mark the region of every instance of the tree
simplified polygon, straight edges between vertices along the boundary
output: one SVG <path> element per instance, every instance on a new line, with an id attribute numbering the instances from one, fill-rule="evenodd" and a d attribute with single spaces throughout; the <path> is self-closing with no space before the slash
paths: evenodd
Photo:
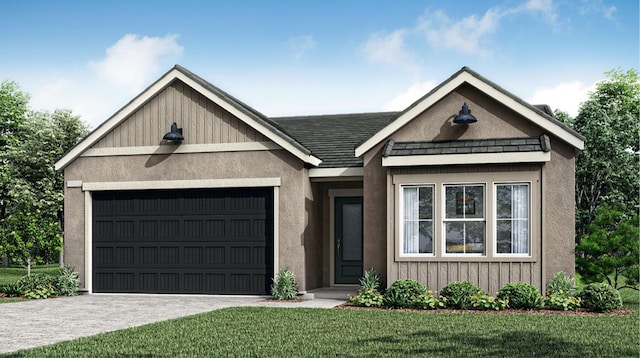
<path id="1" fill-rule="evenodd" d="M 54 168 L 55 161 L 88 133 L 88 126 L 67 110 L 57 110 L 52 113 L 28 111 L 28 96 L 18 90 L 18 86 L 12 82 L 3 82 L 0 87 L 0 257 L 7 256 L 11 262 L 24 264 L 29 266 L 33 263 L 46 263 L 55 261 L 60 248 L 63 225 L 63 200 L 64 182 L 62 173 L 56 172 Z"/>
<path id="2" fill-rule="evenodd" d="M 15 82 L 9 81 L 4 81 L 0 83 L 0 153 L 5 153 L 10 145 L 20 142 L 22 135 L 21 130 L 26 119 L 26 115 L 28 111 L 27 105 L 29 100 L 29 96 L 20 90 L 19 86 Z M 8 194 L 9 186 L 11 179 L 7 172 L 7 165 L 9 164 L 5 158 L 0 157 L 0 222 L 7 216 Z"/>
<path id="3" fill-rule="evenodd" d="M 583 280 L 587 283 L 607 281 L 610 285 L 618 289 L 626 287 L 636 289 L 640 289 L 638 282 L 640 243 L 640 236 L 639 217 L 637 213 L 630 215 L 625 207 L 611 207 L 607 205 L 601 205 L 596 211 L 596 218 L 589 226 L 589 234 L 584 236 L 582 242 L 576 246 L 576 252 L 580 254 L 576 256 L 576 267 Z M 626 277 L 626 282 L 623 286 L 621 282 L 620 277 Z"/>
<path id="4" fill-rule="evenodd" d="M 20 210 L 12 214 L 7 220 L 4 235 L 4 245 L 7 252 L 11 253 L 10 258 L 12 263 L 27 266 L 27 275 L 30 275 L 32 265 L 47 263 L 47 258 L 54 257 L 60 252 L 62 239 L 60 233 L 60 228 L 57 222 L 50 217 L 44 216 L 40 211 L 29 205 L 27 205 Z"/>
<path id="5" fill-rule="evenodd" d="M 631 211 L 637 211 L 640 197 L 640 172 L 638 168 L 640 128 L 640 86 L 638 71 L 631 69 L 625 72 L 619 68 L 606 73 L 607 79 L 597 84 L 596 90 L 590 94 L 588 100 L 582 104 L 572 127 L 585 137 L 585 148 L 576 160 L 576 243 L 580 244 L 584 236 L 589 234 L 589 224 L 595 219 L 597 207 L 607 205 L 616 207 L 625 206 Z"/>

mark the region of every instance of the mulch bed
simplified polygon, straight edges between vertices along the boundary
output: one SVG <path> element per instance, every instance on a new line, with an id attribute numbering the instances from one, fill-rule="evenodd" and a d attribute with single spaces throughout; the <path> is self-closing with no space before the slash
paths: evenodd
<path id="1" fill-rule="evenodd" d="M 415 309 L 397 309 L 370 307 L 358 307 L 348 302 L 335 307 L 339 309 L 359 309 L 370 310 L 393 311 L 416 312 L 431 314 L 446 313 L 469 314 L 495 314 L 499 315 L 508 314 L 533 315 L 562 316 L 621 316 L 633 314 L 634 311 L 626 308 L 616 309 L 606 313 L 601 313 L 589 311 L 583 308 L 580 308 L 574 311 L 567 311 L 543 309 L 539 310 L 523 310 L 507 309 L 499 311 L 470 310 L 450 309 L 425 310 Z"/>

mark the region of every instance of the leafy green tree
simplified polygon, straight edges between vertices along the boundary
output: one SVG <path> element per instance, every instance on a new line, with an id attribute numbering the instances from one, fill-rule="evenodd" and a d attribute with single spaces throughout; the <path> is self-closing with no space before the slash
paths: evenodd
<path id="1" fill-rule="evenodd" d="M 10 259 L 12 263 L 27 266 L 27 275 L 30 275 L 32 265 L 46 263 L 48 257 L 54 257 L 60 252 L 62 240 L 60 234 L 60 229 L 58 223 L 50 217 L 45 216 L 37 209 L 29 205 L 14 213 L 6 220 L 4 234 L 4 240 L 2 244 L 7 252 L 11 253 Z"/>
<path id="2" fill-rule="evenodd" d="M 63 200 L 64 182 L 62 173 L 56 172 L 54 168 L 55 161 L 88 133 L 88 126 L 68 110 L 57 110 L 52 113 L 46 112 L 35 112 L 28 109 L 28 96 L 20 91 L 14 82 L 3 82 L 0 87 L 0 257 L 7 257 L 11 262 L 25 264 L 54 262 L 57 258 L 63 226 Z M 35 224 L 42 225 L 41 231 L 36 234 L 33 228 Z M 35 221 L 36 215 L 39 221 Z"/>
<path id="3" fill-rule="evenodd" d="M 581 243 L 584 236 L 590 234 L 589 225 L 595 218 L 597 208 L 602 205 L 617 206 L 625 206 L 631 211 L 637 211 L 640 197 L 640 173 L 638 169 L 640 128 L 640 90 L 639 73 L 633 69 L 626 71 L 615 69 L 606 73 L 608 78 L 597 85 L 596 89 L 582 105 L 572 127 L 586 138 L 584 149 L 576 161 L 576 243 Z"/>
<path id="4" fill-rule="evenodd" d="M 29 95 L 21 91 L 17 83 L 10 81 L 4 81 L 0 83 L 0 153 L 5 153 L 9 146 L 19 142 L 22 138 L 21 130 L 25 121 L 28 110 Z M 7 167 L 9 164 L 5 158 L 0 157 L 0 221 L 4 219 L 7 215 L 7 207 L 10 201 L 8 197 L 9 185 L 12 179 L 8 173 Z"/>
<path id="5" fill-rule="evenodd" d="M 639 217 L 637 213 L 630 215 L 625 207 L 612 207 L 603 204 L 596 211 L 596 216 L 594 220 L 589 226 L 589 234 L 584 236 L 582 242 L 576 246 L 577 255 L 576 260 L 576 267 L 583 280 L 587 283 L 607 281 L 610 285 L 618 289 L 623 287 L 639 289 L 638 280 L 640 253 L 640 236 Z M 621 277 L 626 277 L 626 282 L 622 284 Z"/>

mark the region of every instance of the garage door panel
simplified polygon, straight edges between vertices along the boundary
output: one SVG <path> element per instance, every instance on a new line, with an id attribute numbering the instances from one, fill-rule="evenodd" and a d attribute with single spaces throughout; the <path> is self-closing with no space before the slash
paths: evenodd
<path id="1" fill-rule="evenodd" d="M 231 190 L 147 191 L 141 192 L 102 192 L 94 193 L 93 259 L 95 292 L 128 292 L 262 294 L 267 293 L 273 273 L 273 252 L 272 189 L 237 189 Z"/>

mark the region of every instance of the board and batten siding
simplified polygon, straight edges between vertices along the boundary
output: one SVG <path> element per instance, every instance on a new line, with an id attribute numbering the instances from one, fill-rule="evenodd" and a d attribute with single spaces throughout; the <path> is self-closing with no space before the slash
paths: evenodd
<path id="1" fill-rule="evenodd" d="M 168 132 L 172 123 L 176 122 L 177 126 L 182 128 L 184 137 L 184 144 L 236 143 L 247 142 L 264 142 L 269 139 L 198 92 L 177 79 L 156 96 L 146 103 L 94 145 L 93 148 L 108 148 L 154 146 L 159 145 L 164 134 Z"/>
<path id="2" fill-rule="evenodd" d="M 423 177 L 428 184 L 430 175 L 446 176 L 451 175 L 451 182 L 468 182 L 467 176 L 474 178 L 480 177 L 494 178 L 499 181 L 502 173 L 506 176 L 510 173 L 530 173 L 535 180 L 542 180 L 541 172 L 542 164 L 520 164 L 518 165 L 477 165 L 457 166 L 411 167 L 393 168 L 388 173 L 388 195 L 390 203 L 388 207 L 389 218 L 388 223 L 388 232 L 389 242 L 387 256 L 387 279 L 388 285 L 400 279 L 413 279 L 425 284 L 430 290 L 439 291 L 447 284 L 454 281 L 468 281 L 476 284 L 489 294 L 494 295 L 501 287 L 510 282 L 525 282 L 542 289 L 540 251 L 542 237 L 540 229 L 540 206 L 533 203 L 532 214 L 539 216 L 532 223 L 532 241 L 531 245 L 532 256 L 521 260 L 517 257 L 506 258 L 502 257 L 497 258 L 490 255 L 482 257 L 454 257 L 442 256 L 430 257 L 423 260 L 417 259 L 397 260 L 395 240 L 397 233 L 393 218 L 397 217 L 395 211 L 395 197 L 396 189 L 393 183 L 394 176 L 403 175 L 413 175 Z M 534 196 L 539 200 L 540 193 L 534 190 Z M 440 237 L 433 240 L 442 240 Z"/>

